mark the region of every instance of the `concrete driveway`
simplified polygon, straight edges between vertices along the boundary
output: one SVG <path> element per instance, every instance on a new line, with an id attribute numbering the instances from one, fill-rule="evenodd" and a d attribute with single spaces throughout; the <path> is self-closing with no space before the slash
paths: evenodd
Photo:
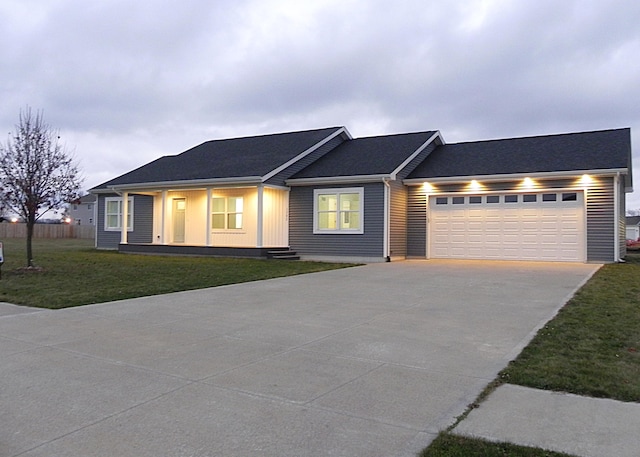
<path id="1" fill-rule="evenodd" d="M 599 266 L 580 264 L 459 261 L 408 261 L 373 265 L 279 279 L 53 311 L 27 311 L 6 306 L 0 314 L 0 456 L 50 457 L 105 456 L 159 457 L 250 456 L 413 456 L 455 419 L 507 362 L 517 354 L 539 328 Z"/>

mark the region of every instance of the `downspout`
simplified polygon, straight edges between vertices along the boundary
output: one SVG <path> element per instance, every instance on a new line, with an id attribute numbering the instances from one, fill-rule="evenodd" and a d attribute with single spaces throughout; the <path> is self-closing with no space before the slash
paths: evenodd
<path id="1" fill-rule="evenodd" d="M 620 219 L 620 200 L 619 202 L 620 194 L 619 190 L 620 174 L 618 171 L 614 177 L 614 262 L 620 262 L 620 245 L 619 247 L 620 239 L 619 233 Z"/>
<path id="2" fill-rule="evenodd" d="M 388 178 L 383 178 L 382 181 L 384 185 L 384 207 L 383 211 L 384 213 L 383 236 L 383 256 L 386 262 L 391 262 L 390 255 L 390 186 Z"/>

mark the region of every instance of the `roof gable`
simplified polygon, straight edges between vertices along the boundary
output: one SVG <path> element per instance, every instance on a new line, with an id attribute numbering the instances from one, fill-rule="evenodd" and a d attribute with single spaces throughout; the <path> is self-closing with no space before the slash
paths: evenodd
<path id="1" fill-rule="evenodd" d="M 100 185 L 93 189 L 108 188 L 114 186 L 133 184 L 177 182 L 200 180 L 220 180 L 246 177 L 256 179 L 267 175 L 295 158 L 310 148 L 343 129 L 342 126 L 322 129 L 208 141 L 174 156 L 164 156 L 149 163 Z"/>
<path id="2" fill-rule="evenodd" d="M 580 170 L 620 170 L 625 169 L 631 172 L 630 128 L 610 130 L 483 141 L 449 144 L 437 147 L 408 177 L 408 179 L 424 179 L 433 178 L 552 172 Z"/>
<path id="3" fill-rule="evenodd" d="M 408 158 L 438 132 L 432 131 L 423 132 L 359 138 L 346 141 L 332 151 L 294 175 L 291 179 L 298 179 L 378 175 L 388 175 L 392 173 L 405 162 Z"/>

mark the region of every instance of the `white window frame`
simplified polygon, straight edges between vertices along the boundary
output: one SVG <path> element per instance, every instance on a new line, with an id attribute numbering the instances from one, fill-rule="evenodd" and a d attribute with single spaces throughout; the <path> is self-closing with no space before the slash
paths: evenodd
<path id="1" fill-rule="evenodd" d="M 122 231 L 122 197 L 105 197 L 104 220 L 104 231 Z M 128 222 L 127 231 L 129 232 L 133 232 L 134 208 L 134 200 L 131 195 L 128 199 L 128 211 L 127 218 Z M 108 223 L 109 219 L 109 215 L 114 215 L 109 213 L 108 214 L 109 202 L 118 202 L 118 210 L 116 214 L 117 218 L 117 226 L 109 226 Z"/>
<path id="2" fill-rule="evenodd" d="M 244 195 L 213 195 L 211 198 L 211 232 L 240 232 L 244 230 L 245 224 L 245 206 L 246 199 Z M 242 203 L 242 211 L 229 211 L 229 198 L 237 199 L 241 199 Z M 236 216 L 241 215 L 241 226 L 236 228 L 229 228 L 229 220 L 230 216 Z M 220 199 L 224 200 L 224 211 L 216 212 L 213 211 L 213 199 Z M 214 219 L 214 215 L 224 215 L 224 227 L 219 227 L 217 228 L 213 227 Z"/>
<path id="3" fill-rule="evenodd" d="M 364 234 L 364 213 L 365 209 L 364 204 L 364 187 L 359 187 L 355 188 L 338 188 L 314 189 L 313 196 L 313 234 L 344 234 L 353 235 Z M 329 195 L 336 196 L 339 203 L 341 194 L 358 194 L 359 198 L 360 208 L 358 212 L 359 216 L 359 229 L 343 229 L 339 227 L 340 216 L 342 212 L 339 207 L 336 209 L 338 225 L 335 229 L 321 229 L 319 226 L 319 215 L 318 200 L 321 195 Z"/>

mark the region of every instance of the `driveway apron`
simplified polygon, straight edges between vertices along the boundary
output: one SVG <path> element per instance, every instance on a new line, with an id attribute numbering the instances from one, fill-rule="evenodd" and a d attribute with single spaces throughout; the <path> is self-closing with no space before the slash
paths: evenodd
<path id="1" fill-rule="evenodd" d="M 0 311 L 0 455 L 9 457 L 176 456 L 414 456 L 455 419 L 510 360 L 516 356 L 536 332 L 599 267 L 594 264 L 459 261 L 406 261 L 369 265 L 327 272 L 52 311 L 20 312 L 8 306 Z"/>

